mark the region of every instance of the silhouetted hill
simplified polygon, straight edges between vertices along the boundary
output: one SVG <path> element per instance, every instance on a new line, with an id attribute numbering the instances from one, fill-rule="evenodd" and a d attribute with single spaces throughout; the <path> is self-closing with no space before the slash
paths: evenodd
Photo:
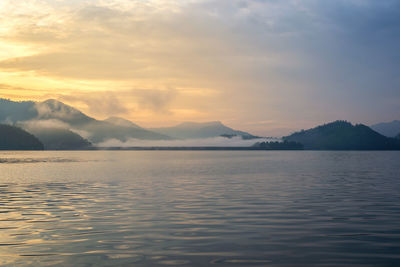
<path id="1" fill-rule="evenodd" d="M 67 129 L 57 128 L 32 128 L 28 131 L 35 135 L 43 144 L 45 149 L 50 150 L 62 150 L 85 149 L 90 148 L 92 144 L 87 140 L 83 138 L 79 135 Z"/>
<path id="2" fill-rule="evenodd" d="M 298 142 L 304 145 L 304 149 L 319 150 L 391 150 L 400 149 L 400 145 L 398 141 L 393 138 L 386 137 L 374 131 L 370 128 L 362 124 L 354 125 L 345 121 L 337 121 L 330 123 L 307 130 L 298 132 L 283 138 L 284 140 Z"/>
<path id="3" fill-rule="evenodd" d="M 399 120 L 395 120 L 391 122 L 380 123 L 370 126 L 373 130 L 379 133 L 388 137 L 394 137 L 398 134 L 400 133 L 400 122 Z"/>
<path id="4" fill-rule="evenodd" d="M 44 148 L 43 144 L 33 135 L 17 127 L 13 126 L 0 124 L 0 150 L 43 150 Z"/>
<path id="5" fill-rule="evenodd" d="M 194 122 L 185 122 L 175 126 L 171 127 L 154 128 L 150 128 L 150 130 L 170 136 L 175 138 L 182 139 L 190 139 L 207 138 L 223 136 L 240 136 L 245 139 L 257 138 L 257 137 L 246 132 L 235 130 L 224 125 L 218 121 L 213 122 L 198 123 Z"/>

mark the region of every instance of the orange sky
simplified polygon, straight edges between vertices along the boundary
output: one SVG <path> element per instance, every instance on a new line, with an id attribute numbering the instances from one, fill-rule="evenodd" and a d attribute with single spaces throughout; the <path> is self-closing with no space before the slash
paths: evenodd
<path id="1" fill-rule="evenodd" d="M 111 116 L 121 116 L 146 127 L 172 125 L 184 121 L 222 121 L 227 125 L 261 135 L 286 134 L 296 129 L 308 127 L 327 120 L 346 119 L 366 122 L 390 116 L 372 117 L 368 120 L 361 116 L 369 105 L 368 101 L 357 110 L 353 110 L 352 103 L 342 100 L 348 96 L 356 98 L 360 95 L 358 91 L 333 90 L 332 81 L 338 74 L 331 71 L 332 64 L 325 65 L 311 56 L 317 52 L 311 48 L 312 53 L 301 47 L 312 32 L 325 25 L 318 18 L 318 10 L 313 10 L 312 6 L 294 1 L 269 1 L 153 0 L 143 1 L 133 0 L 91 0 L 87 1 L 71 0 L 0 0 L 0 97 L 18 100 L 42 100 L 54 98 L 77 107 L 89 115 L 102 119 Z M 353 87 L 353 81 L 335 85 L 341 88 Z M 326 68 L 322 74 L 318 73 L 322 66 Z M 329 43 L 324 37 L 321 41 Z M 288 20 L 287 14 L 293 15 Z"/>

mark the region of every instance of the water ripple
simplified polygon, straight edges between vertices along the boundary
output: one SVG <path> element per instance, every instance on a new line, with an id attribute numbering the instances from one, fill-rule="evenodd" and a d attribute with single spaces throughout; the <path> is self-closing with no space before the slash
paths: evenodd
<path id="1" fill-rule="evenodd" d="M 346 154 L 347 161 L 342 161 L 338 154 L 310 153 L 281 153 L 246 156 L 250 152 L 230 153 L 171 153 L 122 152 L 113 154 L 112 165 L 107 165 L 102 157 L 109 154 L 84 153 L 88 161 L 48 161 L 49 158 L 83 158 L 77 154 L 45 158 L 47 163 L 57 163 L 44 172 L 27 157 L 19 161 L 25 170 L 15 164 L 0 164 L 0 218 L 0 266 L 34 265 L 89 266 L 207 266 L 211 265 L 224 266 L 347 266 L 352 265 L 393 266 L 400 265 L 400 171 L 396 167 L 400 154 L 388 154 L 383 168 L 382 154 L 364 157 L 359 154 Z M 82 179 L 82 173 L 93 175 L 94 179 Z M 53 176 L 47 176 L 55 165 Z M 35 178 L 36 173 L 45 176 Z"/>

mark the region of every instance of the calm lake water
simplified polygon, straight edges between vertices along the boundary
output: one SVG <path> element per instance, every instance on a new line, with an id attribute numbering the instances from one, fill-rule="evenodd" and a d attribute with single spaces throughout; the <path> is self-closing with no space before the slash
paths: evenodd
<path id="1" fill-rule="evenodd" d="M 400 266 L 400 152 L 219 151 L 90 151 L 86 152 L 0 152 L 0 266 L 10 266 L 190 266 Z"/>

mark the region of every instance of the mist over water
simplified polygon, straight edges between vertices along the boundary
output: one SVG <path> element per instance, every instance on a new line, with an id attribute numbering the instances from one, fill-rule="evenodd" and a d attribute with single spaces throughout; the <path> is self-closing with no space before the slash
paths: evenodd
<path id="1" fill-rule="evenodd" d="M 208 147 L 248 147 L 253 145 L 258 142 L 264 142 L 279 141 L 281 138 L 264 138 L 244 139 L 240 136 L 236 136 L 231 138 L 221 137 L 204 138 L 194 139 L 188 139 L 166 140 L 153 140 L 133 139 L 129 139 L 125 142 L 115 139 L 110 139 L 100 143 L 96 144 L 96 146 L 101 147 Z"/>
<path id="2" fill-rule="evenodd" d="M 322 266 L 358 265 L 367 266 L 397 266 L 400 262 L 400 187 L 399 152 L 260 151 L 103 151 L 67 152 L 48 151 L 44 152 L 0 152 L 0 266 L 55 266 L 203 266 Z"/>

